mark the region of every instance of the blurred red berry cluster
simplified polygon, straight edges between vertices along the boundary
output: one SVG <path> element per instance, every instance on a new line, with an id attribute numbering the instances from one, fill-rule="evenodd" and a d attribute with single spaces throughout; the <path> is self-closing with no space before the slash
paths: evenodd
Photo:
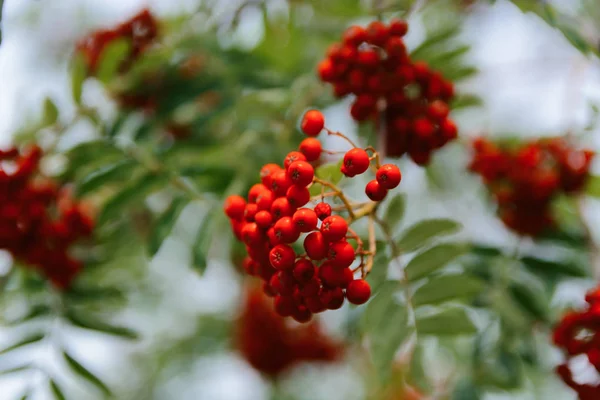
<path id="1" fill-rule="evenodd" d="M 236 336 L 237 346 L 244 358 L 257 370 L 271 377 L 276 377 L 290 367 L 299 363 L 312 361 L 329 362 L 339 359 L 343 353 L 343 345 L 333 340 L 322 332 L 318 322 L 314 321 L 308 324 L 294 325 L 277 314 L 268 298 L 259 287 L 252 286 L 246 291 L 243 310 L 237 322 Z"/>
<path id="2" fill-rule="evenodd" d="M 38 167 L 43 152 L 37 146 L 21 151 L 15 147 L 0 152 L 0 248 L 9 252 L 18 261 L 34 268 L 47 277 L 57 288 L 67 289 L 81 269 L 83 264 L 69 255 L 69 248 L 75 241 L 92 233 L 94 223 L 90 216 L 85 212 L 81 204 L 76 203 L 65 190 L 61 190 L 54 182 L 41 176 Z"/>
<path id="3" fill-rule="evenodd" d="M 143 10 L 129 20 L 112 29 L 97 31 L 83 39 L 77 45 L 77 49 L 85 58 L 88 69 L 91 74 L 96 72 L 104 52 L 109 45 L 117 40 L 122 39 L 128 40 L 131 46 L 129 54 L 126 60 L 120 66 L 121 71 L 126 70 L 131 64 L 147 47 L 151 45 L 158 35 L 158 22 L 149 10 Z"/>
<path id="4" fill-rule="evenodd" d="M 574 379 L 569 365 L 569 361 L 574 358 L 581 355 L 585 355 L 590 364 L 600 373 L 600 288 L 597 288 L 587 294 L 585 299 L 588 304 L 586 310 L 580 311 L 572 311 L 566 314 L 555 328 L 553 335 L 553 342 L 567 353 L 567 360 L 561 365 L 557 367 L 557 372 L 566 384 L 578 393 L 580 400 L 595 400 L 600 398 L 600 385 L 596 385 L 577 383 Z"/>
<path id="5" fill-rule="evenodd" d="M 365 28 L 358 26 L 352 26 L 343 33 L 342 42 L 331 46 L 325 59 L 318 65 L 318 72 L 322 80 L 333 84 L 335 96 L 341 97 L 351 94 L 356 96 L 351 108 L 351 116 L 358 121 L 372 120 L 378 125 L 384 122 L 386 134 L 386 156 L 398 157 L 406 153 L 419 165 L 428 165 L 432 151 L 441 147 L 457 137 L 457 127 L 449 117 L 449 109 L 448 102 L 454 97 L 454 86 L 438 72 L 432 71 L 425 62 L 413 62 L 407 52 L 403 37 L 407 33 L 408 27 L 406 21 L 394 20 L 387 25 L 379 21 L 374 21 Z"/>
<path id="6" fill-rule="evenodd" d="M 365 252 L 359 238 L 351 233 L 346 219 L 333 213 L 332 207 L 320 195 L 315 206 L 310 209 L 311 197 L 308 187 L 317 182 L 325 187 L 328 183 L 316 178 L 312 163 L 318 160 L 322 152 L 321 143 L 313 137 L 309 137 L 300 144 L 299 151 L 292 151 L 285 157 L 283 165 L 271 164 L 264 165 L 260 171 L 261 183 L 252 186 L 246 199 L 236 194 L 227 198 L 223 209 L 230 219 L 233 232 L 246 246 L 249 257 L 244 262 L 244 270 L 251 275 L 261 277 L 264 281 L 264 291 L 274 298 L 276 312 L 282 316 L 291 316 L 299 322 L 308 322 L 314 313 L 341 308 L 345 299 L 354 304 L 363 304 L 369 299 L 371 292 L 370 286 L 364 279 L 354 279 L 355 272 L 363 269 Z M 400 184 L 400 172 L 396 166 L 388 165 L 378 169 L 377 178 L 367 185 L 366 194 L 374 200 L 383 199 L 388 190 Z M 370 167 L 371 159 L 365 150 L 354 148 L 347 152 L 341 169 L 348 177 L 363 173 Z M 322 113 L 312 110 L 305 114 L 302 123 L 302 129 L 308 136 L 316 136 L 325 127 Z M 354 269 L 350 269 L 358 256 L 361 264 Z M 357 249 L 347 239 L 357 240 Z M 341 195 L 332 191 L 331 195 Z M 300 255 L 303 246 L 305 253 Z"/>
<path id="7" fill-rule="evenodd" d="M 553 227 L 554 222 L 551 210 L 551 201 L 560 193 L 571 194 L 581 191 L 588 177 L 591 162 L 594 155 L 593 151 L 575 149 L 563 138 L 538 139 L 532 142 L 521 143 L 516 147 L 505 147 L 492 142 L 484 138 L 478 138 L 473 142 L 474 156 L 468 168 L 481 176 L 498 203 L 500 217 L 506 226 L 522 235 L 536 236 Z"/>

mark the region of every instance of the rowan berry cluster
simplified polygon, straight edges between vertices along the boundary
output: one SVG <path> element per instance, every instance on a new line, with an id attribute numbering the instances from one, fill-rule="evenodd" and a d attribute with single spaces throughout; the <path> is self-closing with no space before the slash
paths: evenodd
<path id="1" fill-rule="evenodd" d="M 469 166 L 470 170 L 480 175 L 498 203 L 500 217 L 506 226 L 522 235 L 537 236 L 554 225 L 551 207 L 552 200 L 560 193 L 570 194 L 581 191 L 589 175 L 590 164 L 594 155 L 592 151 L 575 149 L 562 138 L 539 139 L 529 143 L 523 143 L 514 148 L 498 145 L 484 138 L 478 138 L 473 142 L 474 156 Z"/>
<path id="2" fill-rule="evenodd" d="M 313 109 L 304 115 L 301 128 L 308 137 L 299 145 L 299 151 L 292 151 L 285 158 L 282 166 L 275 164 L 264 165 L 260 172 L 261 183 L 254 185 L 249 191 L 247 200 L 237 195 L 227 197 L 224 208 L 236 237 L 245 243 L 249 257 L 243 262 L 246 273 L 263 278 L 265 293 L 274 297 L 276 312 L 282 316 L 291 316 L 299 322 L 309 321 L 314 313 L 340 308 L 346 299 L 352 304 L 363 304 L 369 299 L 371 292 L 369 284 L 363 279 L 355 279 L 354 274 L 360 270 L 362 278 L 369 272 L 375 250 L 375 238 L 370 238 L 370 249 L 364 249 L 362 240 L 348 225 L 361 217 L 373 216 L 379 201 L 385 197 L 389 189 L 393 189 L 400 183 L 401 177 L 399 169 L 391 164 L 380 166 L 378 154 L 373 149 L 370 157 L 366 150 L 355 147 L 345 153 L 341 170 L 348 178 L 366 172 L 373 163 L 377 178 L 367 184 L 365 191 L 372 202 L 353 204 L 337 186 L 330 182 L 316 177 L 313 165 L 325 151 L 316 137 L 324 128 L 324 118 L 320 112 Z M 321 185 L 321 194 L 312 198 L 308 188 L 312 185 Z M 344 205 L 334 207 L 324 200 L 337 197 Z M 327 130 L 329 134 L 339 136 L 351 141 L 340 133 Z M 346 219 L 335 212 L 348 214 Z M 351 268 L 357 260 L 358 267 Z"/>
<path id="3" fill-rule="evenodd" d="M 243 357 L 257 370 L 271 377 L 276 377 L 290 367 L 299 363 L 308 361 L 331 362 L 337 360 L 342 354 L 344 349 L 342 343 L 335 342 L 323 333 L 317 320 L 307 324 L 293 326 L 289 324 L 276 313 L 272 304 L 259 287 L 252 286 L 246 292 L 243 310 L 236 324 L 236 337 L 237 345 Z"/>
<path id="4" fill-rule="evenodd" d="M 379 21 L 374 21 L 365 28 L 358 26 L 352 26 L 343 33 L 342 42 L 331 46 L 325 59 L 318 65 L 318 72 L 321 79 L 332 84 L 336 97 L 343 97 L 349 94 L 356 96 L 350 111 L 353 118 L 358 121 L 373 120 L 376 125 L 385 124 L 386 140 L 386 155 L 398 158 L 407 152 L 414 162 L 420 165 L 425 165 L 429 163 L 432 151 L 441 147 L 457 137 L 457 127 L 449 117 L 449 109 L 448 102 L 454 97 L 454 86 L 438 72 L 431 70 L 427 64 L 421 61 L 413 62 L 407 52 L 403 39 L 408 29 L 407 22 L 400 20 L 393 20 L 387 25 Z"/>
<path id="5" fill-rule="evenodd" d="M 81 205 L 76 202 L 53 182 L 40 176 L 38 165 L 43 152 L 37 147 L 33 147 L 23 151 L 14 147 L 0 152 L 0 249 L 10 252 L 16 261 L 32 267 L 48 278 L 58 288 L 67 289 L 82 268 L 82 263 L 71 256 L 69 250 L 72 244 L 78 240 L 91 234 L 93 229 L 93 221 L 84 211 Z"/>
<path id="6" fill-rule="evenodd" d="M 597 288 L 587 294 L 585 299 L 588 304 L 586 310 L 580 311 L 571 311 L 564 316 L 559 324 L 555 327 L 553 335 L 553 342 L 567 353 L 567 360 L 561 365 L 557 367 L 557 372 L 566 384 L 578 393 L 580 400 L 594 400 L 600 398 L 600 385 L 585 384 L 576 382 L 573 378 L 571 370 L 569 366 L 569 361 L 577 356 L 585 355 L 590 364 L 600 373 L 600 288 Z"/>

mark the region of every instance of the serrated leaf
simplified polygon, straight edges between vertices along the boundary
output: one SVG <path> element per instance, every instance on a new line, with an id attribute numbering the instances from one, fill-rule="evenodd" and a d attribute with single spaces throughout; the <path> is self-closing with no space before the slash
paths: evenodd
<path id="1" fill-rule="evenodd" d="M 49 382 L 51 390 L 53 394 L 57 400 L 66 400 L 66 398 L 63 391 L 55 380 L 51 379 L 50 378 Z"/>
<path id="2" fill-rule="evenodd" d="M 35 333 L 7 347 L 0 350 L 0 354 L 4 354 L 24 346 L 41 341 L 45 336 L 44 334 L 40 333 Z"/>
<path id="3" fill-rule="evenodd" d="M 74 372 L 84 379 L 98 388 L 106 396 L 110 396 L 112 395 L 111 391 L 102 381 L 76 360 L 65 351 L 64 350 L 63 356 L 69 366 L 72 370 Z"/>
<path id="4" fill-rule="evenodd" d="M 71 310 L 66 313 L 66 317 L 73 325 L 81 328 L 99 332 L 117 336 L 128 339 L 137 339 L 138 335 L 136 332 L 128 328 L 109 324 L 99 320 L 88 317 L 90 316 L 84 317 Z"/>
<path id="5" fill-rule="evenodd" d="M 473 297 L 482 291 L 485 287 L 484 282 L 479 279 L 463 274 L 454 274 L 452 275 L 444 275 L 433 278 L 416 290 L 412 298 L 412 302 L 414 306 L 418 306 L 428 304 L 437 304 L 442 302 Z"/>
<path id="6" fill-rule="evenodd" d="M 152 228 L 148 243 L 148 253 L 150 256 L 154 256 L 160 248 L 164 240 L 169 236 L 181 213 L 188 203 L 188 200 L 183 198 L 175 198 L 168 208 L 157 220 L 153 225 Z"/>
<path id="7" fill-rule="evenodd" d="M 412 282 L 422 278 L 443 267 L 458 257 L 468 252 L 469 248 L 463 244 L 440 244 L 417 255 L 409 262 L 405 270 L 407 279 Z"/>
<path id="8" fill-rule="evenodd" d="M 389 229 L 393 232 L 395 228 L 401 221 L 404 215 L 406 205 L 405 194 L 399 194 L 395 196 L 388 202 L 388 206 L 385 213 L 383 221 L 388 225 Z"/>
<path id="9" fill-rule="evenodd" d="M 99 169 L 92 172 L 83 179 L 77 187 L 76 191 L 78 196 L 83 196 L 96 190 L 104 188 L 106 185 L 117 182 L 127 182 L 127 180 L 131 178 L 133 171 L 139 164 L 133 160 L 127 159 L 108 165 L 104 166 Z"/>
<path id="10" fill-rule="evenodd" d="M 127 40 L 119 39 L 111 42 L 104 48 L 98 66 L 96 77 L 102 82 L 106 84 L 116 76 L 119 68 L 130 52 L 131 45 Z"/>
<path id="11" fill-rule="evenodd" d="M 461 229 L 461 225 L 457 222 L 447 219 L 431 219 L 418 222 L 406 230 L 396 244 L 402 252 L 411 252 L 420 248 L 428 244 L 429 241 L 439 236 L 454 234 Z"/>
<path id="12" fill-rule="evenodd" d="M 473 95 L 458 95 L 451 101 L 450 106 L 451 109 L 454 110 L 462 109 L 472 107 L 478 107 L 483 105 L 483 100 L 479 96 Z"/>
<path id="13" fill-rule="evenodd" d="M 80 105 L 82 96 L 83 83 L 87 75 L 87 66 L 86 61 L 82 54 L 78 54 L 74 57 L 71 72 L 71 85 L 72 95 L 74 102 L 78 105 Z"/>
<path id="14" fill-rule="evenodd" d="M 98 219 L 98 225 L 101 225 L 122 214 L 124 210 L 133 204 L 144 199 L 150 194 L 168 183 L 168 177 L 161 175 L 157 175 L 149 173 L 140 178 L 135 182 L 129 185 L 106 202 Z"/>
<path id="15" fill-rule="evenodd" d="M 465 309 L 459 308 L 449 308 L 436 313 L 437 314 L 416 317 L 416 326 L 418 334 L 441 336 L 450 336 L 476 333 L 477 331 L 476 327 L 466 313 Z"/>
<path id="16" fill-rule="evenodd" d="M 59 110 L 55 104 L 50 98 L 46 98 L 44 102 L 43 117 L 43 122 L 44 126 L 48 126 L 53 124 L 58 120 Z"/>

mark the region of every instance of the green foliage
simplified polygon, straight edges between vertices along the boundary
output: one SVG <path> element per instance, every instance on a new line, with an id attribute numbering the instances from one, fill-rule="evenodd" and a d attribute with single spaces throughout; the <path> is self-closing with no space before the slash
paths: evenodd
<path id="1" fill-rule="evenodd" d="M 422 286 L 417 289 L 413 296 L 412 303 L 416 306 L 431 304 L 435 304 L 447 301 L 464 298 L 468 299 L 473 297 L 480 293 L 484 289 L 484 285 L 482 281 L 476 278 L 460 274 L 451 274 L 432 278 Z"/>
<path id="2" fill-rule="evenodd" d="M 82 54 L 78 54 L 72 59 L 71 76 L 71 86 L 72 96 L 74 101 L 77 105 L 81 104 L 83 85 L 85 79 L 87 75 L 87 68 L 85 59 Z"/>
<path id="3" fill-rule="evenodd" d="M 477 332 L 476 327 L 468 316 L 464 308 L 452 307 L 454 308 L 447 308 L 431 314 L 422 315 L 418 315 L 416 319 L 416 327 L 419 334 L 441 336 L 451 336 L 458 335 L 473 334 Z"/>
<path id="4" fill-rule="evenodd" d="M 148 251 L 150 256 L 155 255 L 158 251 L 163 242 L 170 234 L 181 213 L 188 203 L 188 200 L 184 198 L 176 198 L 171 203 L 167 209 L 159 216 L 153 225 L 148 243 Z"/>
<path id="5" fill-rule="evenodd" d="M 464 245 L 452 244 L 441 244 L 431 248 L 415 256 L 408 264 L 405 271 L 408 280 L 412 282 L 422 278 L 438 270 L 456 258 L 464 254 L 468 251 L 468 247 Z"/>
<path id="6" fill-rule="evenodd" d="M 59 385 L 54 379 L 50 379 L 49 382 L 51 390 L 53 394 L 57 400 L 67 400 L 66 396 L 64 394 L 63 390 Z"/>
<path id="7" fill-rule="evenodd" d="M 404 194 L 398 194 L 391 199 L 387 203 L 387 208 L 383 220 L 387 225 L 391 231 L 401 222 L 404 216 L 406 204 L 405 206 L 406 199 Z"/>
<path id="8" fill-rule="evenodd" d="M 402 252 L 412 252 L 428 244 L 428 242 L 439 236 L 450 235 L 455 233 L 460 229 L 461 225 L 454 221 L 446 219 L 431 219 L 421 221 L 413 225 L 406 230 L 397 241 L 396 244 Z"/>
<path id="9" fill-rule="evenodd" d="M 111 390 L 98 378 L 95 375 L 82 365 L 65 351 L 63 354 L 64 359 L 71 369 L 74 372 L 85 380 L 90 383 L 96 387 L 102 392 L 104 396 L 111 396 Z"/>

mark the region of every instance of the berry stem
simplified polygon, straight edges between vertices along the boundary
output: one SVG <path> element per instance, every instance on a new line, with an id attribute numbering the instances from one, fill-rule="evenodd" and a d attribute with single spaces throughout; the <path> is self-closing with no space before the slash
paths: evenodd
<path id="1" fill-rule="evenodd" d="M 351 204 L 344 194 L 340 188 L 333 184 L 329 182 L 319 179 L 321 178 L 314 177 L 312 182 L 321 184 L 322 186 L 330 188 L 334 193 L 334 195 L 341 199 L 350 215 L 351 220 L 356 219 Z"/>
<path id="2" fill-rule="evenodd" d="M 351 215 L 351 219 L 350 222 L 352 222 L 368 215 L 372 217 L 375 213 L 380 203 L 376 202 L 372 202 L 363 206 L 355 211 L 353 218 Z"/>
<path id="3" fill-rule="evenodd" d="M 328 134 L 328 135 L 337 136 L 342 138 L 348 142 L 353 148 L 358 148 L 358 146 L 349 138 L 345 135 L 340 132 L 336 132 L 332 131 L 327 128 L 325 128 L 325 129 Z"/>
<path id="4" fill-rule="evenodd" d="M 380 156 L 378 152 L 371 146 L 370 146 L 365 149 L 367 151 L 372 151 L 373 155 L 372 154 L 372 159 L 375 160 L 375 166 L 374 170 L 377 171 L 381 166 L 380 160 Z"/>
<path id="5" fill-rule="evenodd" d="M 369 256 L 367 262 L 364 267 L 361 271 L 362 277 L 363 279 L 369 274 L 373 267 L 373 264 L 376 251 L 376 243 L 375 220 L 375 214 L 373 213 L 369 215 L 368 224 L 368 229 L 369 251 L 370 255 Z"/>

